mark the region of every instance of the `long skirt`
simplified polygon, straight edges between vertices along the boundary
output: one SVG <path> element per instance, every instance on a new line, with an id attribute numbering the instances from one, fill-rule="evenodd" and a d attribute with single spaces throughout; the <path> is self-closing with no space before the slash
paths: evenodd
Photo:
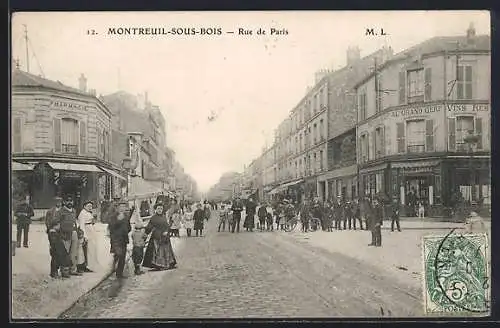
<path id="1" fill-rule="evenodd" d="M 143 267 L 157 269 L 171 269 L 177 264 L 176 260 L 171 243 L 169 238 L 162 238 L 162 240 L 151 239 L 148 244 L 144 257 L 143 263 Z"/>
<path id="2" fill-rule="evenodd" d="M 92 269 L 98 267 L 100 262 L 99 259 L 98 245 L 99 239 L 99 235 L 96 229 L 96 225 L 86 225 L 87 241 L 87 266 Z"/>
<path id="3" fill-rule="evenodd" d="M 244 225 L 242 225 L 246 228 L 253 229 L 255 224 L 255 220 L 254 215 L 251 215 L 247 214 L 245 218 Z"/>

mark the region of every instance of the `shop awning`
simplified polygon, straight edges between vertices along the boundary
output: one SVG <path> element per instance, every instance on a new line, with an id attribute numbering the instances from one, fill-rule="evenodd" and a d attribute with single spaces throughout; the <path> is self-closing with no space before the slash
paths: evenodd
<path id="1" fill-rule="evenodd" d="M 49 162 L 48 165 L 52 168 L 56 170 L 76 171 L 93 172 L 103 172 L 97 166 L 88 164 L 81 164 L 65 163 L 53 162 Z"/>
<path id="2" fill-rule="evenodd" d="M 17 162 L 12 161 L 12 166 L 11 164 L 12 171 L 30 171 L 34 169 L 34 167 L 33 165 L 25 164 Z"/>
<path id="3" fill-rule="evenodd" d="M 301 179 L 297 180 L 290 182 L 284 184 L 276 187 L 269 192 L 271 194 L 275 194 L 285 190 L 287 188 L 298 184 L 304 181 L 302 180 L 304 179 Z"/>
<path id="4" fill-rule="evenodd" d="M 155 185 L 154 184 L 142 179 L 141 177 L 130 177 L 130 188 L 128 192 L 128 199 L 147 198 L 155 197 L 163 191 L 162 188 Z"/>
<path id="5" fill-rule="evenodd" d="M 392 163 L 391 166 L 393 168 L 412 169 L 416 168 L 433 167 L 437 166 L 440 162 L 439 160 L 435 160 L 431 161 L 424 161 L 406 162 Z"/>
<path id="6" fill-rule="evenodd" d="M 113 176 L 122 180 L 127 180 L 126 177 L 124 177 L 116 172 L 112 170 L 102 167 L 99 167 L 100 169 L 109 174 L 112 176 Z"/>

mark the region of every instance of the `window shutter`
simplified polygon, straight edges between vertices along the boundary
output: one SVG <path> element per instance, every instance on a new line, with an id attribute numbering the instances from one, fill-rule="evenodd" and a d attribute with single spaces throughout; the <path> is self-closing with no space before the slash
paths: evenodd
<path id="1" fill-rule="evenodd" d="M 130 144 L 129 139 L 127 136 L 125 139 L 126 148 L 125 146 L 125 154 L 123 154 L 127 157 L 131 156 L 130 155 Z"/>
<path id="2" fill-rule="evenodd" d="M 478 143 L 477 141 L 476 148 L 477 150 L 481 150 L 483 148 L 482 141 L 483 137 L 482 128 L 482 118 L 480 117 L 476 117 L 475 122 L 475 134 L 476 134 L 478 138 Z"/>
<path id="3" fill-rule="evenodd" d="M 449 136 L 448 140 L 449 150 L 451 151 L 455 151 L 456 149 L 456 129 L 455 118 L 448 118 L 448 126 L 449 132 L 448 130 Z"/>
<path id="4" fill-rule="evenodd" d="M 405 88 L 406 72 L 404 71 L 400 72 L 399 73 L 399 104 L 404 104 L 406 100 L 406 92 Z"/>
<path id="5" fill-rule="evenodd" d="M 426 151 L 431 152 L 435 151 L 434 150 L 434 124 L 433 120 L 426 120 Z"/>
<path id="6" fill-rule="evenodd" d="M 466 81 L 465 88 L 465 99 L 472 99 L 472 84 L 473 86 L 472 79 L 472 66 L 465 66 L 465 83 Z"/>
<path id="7" fill-rule="evenodd" d="M 82 121 L 80 121 L 80 154 L 82 155 L 86 154 L 87 150 L 86 140 L 87 130 L 86 123 Z"/>
<path id="8" fill-rule="evenodd" d="M 54 140 L 54 151 L 57 152 L 61 152 L 61 120 L 56 118 L 56 119 L 53 120 Z"/>
<path id="9" fill-rule="evenodd" d="M 404 153 L 405 151 L 405 133 L 404 128 L 405 130 L 405 126 L 404 122 L 401 122 L 397 123 L 397 144 L 398 144 L 397 148 L 397 152 L 400 153 Z"/>
<path id="10" fill-rule="evenodd" d="M 14 119 L 13 117 L 13 124 L 12 145 L 12 152 L 22 152 L 22 141 L 21 137 L 22 129 L 21 125 L 23 120 L 19 117 L 15 117 Z"/>
<path id="11" fill-rule="evenodd" d="M 382 126 L 380 132 L 380 148 L 381 146 L 380 152 L 380 156 L 385 156 L 386 152 L 385 145 L 385 126 Z"/>
<path id="12" fill-rule="evenodd" d="M 424 78 L 425 101 L 429 101 L 432 100 L 432 76 L 432 71 L 430 67 L 425 69 Z"/>
<path id="13" fill-rule="evenodd" d="M 371 134 L 372 147 L 371 148 L 372 154 L 371 159 L 376 159 L 377 157 L 376 150 L 376 130 L 373 130 Z"/>

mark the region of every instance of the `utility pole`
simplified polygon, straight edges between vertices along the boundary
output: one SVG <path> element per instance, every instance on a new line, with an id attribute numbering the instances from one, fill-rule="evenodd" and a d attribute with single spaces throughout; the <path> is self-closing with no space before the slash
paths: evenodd
<path id="1" fill-rule="evenodd" d="M 26 64 L 28 74 L 30 72 L 29 59 L 29 55 L 28 40 L 28 36 L 27 25 L 23 24 L 24 28 L 24 34 L 26 50 Z"/>

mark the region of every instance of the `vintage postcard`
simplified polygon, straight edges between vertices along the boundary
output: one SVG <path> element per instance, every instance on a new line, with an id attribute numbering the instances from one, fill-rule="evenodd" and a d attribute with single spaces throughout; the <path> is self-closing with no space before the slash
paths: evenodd
<path id="1" fill-rule="evenodd" d="M 248 319 L 472 317 L 489 315 L 491 227 L 491 60 L 490 15 L 488 11 L 307 11 L 201 12 L 33 12 L 13 13 L 11 28 L 11 241 L 12 319 L 150 318 L 156 320 L 197 319 Z"/>

